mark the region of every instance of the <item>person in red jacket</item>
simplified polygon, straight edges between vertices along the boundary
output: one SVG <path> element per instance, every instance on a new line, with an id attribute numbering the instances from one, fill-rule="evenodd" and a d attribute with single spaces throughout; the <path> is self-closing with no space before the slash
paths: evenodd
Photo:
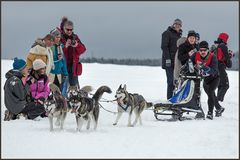
<path id="1" fill-rule="evenodd" d="M 218 62 L 217 57 L 213 54 L 215 53 L 209 52 L 209 50 L 208 43 L 205 41 L 203 41 L 199 43 L 199 51 L 194 54 L 190 57 L 192 61 L 200 71 L 201 75 L 204 77 L 204 81 L 203 86 L 205 91 L 208 96 L 208 113 L 206 118 L 213 120 L 213 111 L 214 107 L 216 108 L 216 112 L 215 116 L 217 117 L 221 116 L 224 110 L 224 108 L 219 104 L 216 96 L 215 91 L 218 86 L 220 78 L 219 77 Z"/>
<path id="2" fill-rule="evenodd" d="M 226 93 L 229 88 L 229 81 L 228 76 L 226 70 L 226 68 L 230 68 L 232 67 L 232 63 L 231 59 L 232 57 L 229 53 L 228 47 L 227 46 L 227 42 L 229 37 L 227 33 L 220 33 L 217 40 L 215 41 L 214 42 L 216 46 L 214 53 L 216 54 L 218 61 L 218 67 L 220 76 L 220 80 L 218 88 L 217 97 L 219 101 L 223 101 Z"/>
<path id="3" fill-rule="evenodd" d="M 65 21 L 60 25 L 63 26 L 61 41 L 64 45 L 63 51 L 66 59 L 67 69 L 69 75 L 68 77 L 68 81 L 71 87 L 72 86 L 76 86 L 76 85 L 80 87 L 79 85 L 78 78 L 82 73 L 82 65 L 79 61 L 81 53 L 82 55 L 86 50 L 86 49 L 85 45 L 81 42 L 79 38 L 73 31 L 74 27 L 73 22 L 67 19 L 61 19 Z"/>

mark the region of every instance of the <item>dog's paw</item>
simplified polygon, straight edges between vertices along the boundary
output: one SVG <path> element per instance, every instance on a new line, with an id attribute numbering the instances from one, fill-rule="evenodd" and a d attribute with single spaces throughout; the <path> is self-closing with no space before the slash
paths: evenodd
<path id="1" fill-rule="evenodd" d="M 113 123 L 113 125 L 117 125 L 117 123 Z"/>

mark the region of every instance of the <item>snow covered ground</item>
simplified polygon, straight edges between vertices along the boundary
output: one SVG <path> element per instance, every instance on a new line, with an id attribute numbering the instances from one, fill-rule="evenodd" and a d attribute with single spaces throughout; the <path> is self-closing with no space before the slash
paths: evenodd
<path id="1" fill-rule="evenodd" d="M 3 86 L 5 82 L 5 73 L 12 68 L 12 60 L 1 60 L 1 94 L 1 127 L 2 132 L 1 141 L 1 157 L 4 158 L 239 158 L 239 79 L 238 72 L 234 71 L 228 71 L 230 83 L 230 88 L 226 95 L 225 101 L 221 104 L 226 108 L 222 117 L 214 117 L 214 120 L 189 120 L 173 122 L 163 121 L 157 121 L 154 116 L 153 112 L 149 110 L 144 111 L 142 115 L 143 125 L 138 124 L 132 128 L 127 127 L 127 114 L 123 115 L 117 126 L 111 125 L 117 116 L 102 109 L 101 108 L 99 123 L 97 130 L 91 129 L 87 131 L 84 126 L 82 132 L 76 132 L 76 125 L 74 115 L 69 113 L 65 122 L 64 131 L 60 131 L 56 126 L 54 132 L 49 132 L 49 125 L 47 117 L 38 121 L 25 120 L 3 121 L 5 107 L 4 102 L 4 97 Z M 79 79 L 81 86 L 88 85 L 93 86 L 95 90 L 102 85 L 108 85 L 114 93 L 110 94 L 105 93 L 102 97 L 110 100 L 114 99 L 115 92 L 120 84 L 127 84 L 127 90 L 131 93 L 139 93 L 143 95 L 148 102 L 166 101 L 166 78 L 165 71 L 159 67 L 131 66 L 103 64 L 83 64 L 83 75 Z M 117 104 L 102 102 L 101 104 L 107 109 L 113 111 L 117 111 Z M 207 112 L 207 97 L 202 87 L 202 105 L 205 112 Z M 190 114 L 189 116 L 195 116 Z"/>

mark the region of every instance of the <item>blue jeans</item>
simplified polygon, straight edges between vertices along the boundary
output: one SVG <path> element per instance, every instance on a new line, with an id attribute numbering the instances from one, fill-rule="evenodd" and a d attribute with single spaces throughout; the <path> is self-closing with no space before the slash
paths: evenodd
<path id="1" fill-rule="evenodd" d="M 172 67 L 166 67 L 165 70 L 166 70 L 167 82 L 167 99 L 170 99 L 172 97 L 174 89 L 174 83 L 173 76 L 174 68 Z"/>
<path id="2" fill-rule="evenodd" d="M 68 75 L 62 83 L 62 95 L 65 97 L 67 97 L 67 92 L 69 81 Z"/>

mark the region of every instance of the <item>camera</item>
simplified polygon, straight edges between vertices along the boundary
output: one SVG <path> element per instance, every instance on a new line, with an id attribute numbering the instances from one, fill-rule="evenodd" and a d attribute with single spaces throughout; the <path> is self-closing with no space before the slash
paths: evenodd
<path id="1" fill-rule="evenodd" d="M 71 44 L 74 45 L 76 44 L 75 38 L 74 34 L 71 40 Z"/>
<path id="2" fill-rule="evenodd" d="M 75 45 L 76 44 L 75 39 L 72 39 L 71 42 L 72 45 Z"/>

